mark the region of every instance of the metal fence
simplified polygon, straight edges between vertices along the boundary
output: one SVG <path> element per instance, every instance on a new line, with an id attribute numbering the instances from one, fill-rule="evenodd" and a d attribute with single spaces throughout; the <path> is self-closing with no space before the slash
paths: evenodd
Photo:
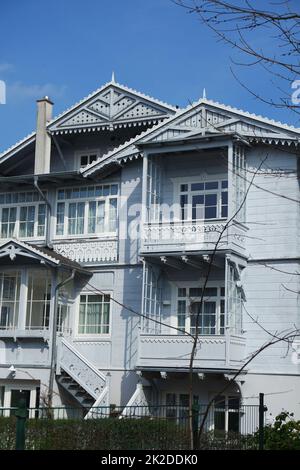
<path id="1" fill-rule="evenodd" d="M 155 433 L 155 445 L 175 445 L 179 448 L 189 448 L 189 422 L 190 416 L 188 407 L 159 405 L 140 406 L 116 407 L 118 406 L 86 408 L 80 407 L 24 408 L 0 408 L 0 420 L 9 422 L 16 432 L 18 449 L 25 445 L 25 422 L 27 421 L 26 432 L 31 434 L 31 441 L 38 440 L 38 433 L 32 430 L 40 429 L 41 436 L 45 432 L 50 443 L 51 434 L 64 427 L 65 433 L 71 428 L 84 426 L 84 429 L 93 428 L 95 432 L 101 429 L 107 428 L 107 433 L 114 433 L 121 429 L 128 433 L 128 445 L 124 435 L 123 446 L 130 446 L 134 445 L 130 440 L 138 427 L 146 434 L 151 427 L 151 433 Z M 204 419 L 203 431 L 200 441 L 200 447 L 210 449 L 239 449 L 256 448 L 258 444 L 258 439 L 253 437 L 259 430 L 260 405 L 244 405 L 236 407 L 226 406 L 222 403 L 211 406 L 207 411 L 207 405 L 203 404 L 194 406 L 192 416 L 193 431 L 196 438 Z M 1 433 L 5 434 L 5 426 L 0 427 L 0 450 L 4 445 Z M 145 436 L 145 448 L 151 444 L 146 444 L 147 436 Z"/>

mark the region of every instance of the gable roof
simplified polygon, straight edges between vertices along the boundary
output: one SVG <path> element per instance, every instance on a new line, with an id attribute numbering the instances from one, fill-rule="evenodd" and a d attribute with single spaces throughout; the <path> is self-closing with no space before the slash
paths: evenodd
<path id="1" fill-rule="evenodd" d="M 70 133 L 85 130 L 103 130 L 131 126 L 140 126 L 159 122 L 176 113 L 177 108 L 161 101 L 120 84 L 114 81 L 110 81 L 51 121 L 48 126 L 49 131 L 58 134 Z"/>
<path id="2" fill-rule="evenodd" d="M 11 238 L 0 245 L 0 259 L 8 255 L 12 261 L 18 256 L 23 256 L 36 259 L 40 261 L 46 261 L 51 265 L 55 267 L 65 267 L 88 273 L 90 273 L 78 263 L 67 258 L 58 253 L 47 248 L 41 247 L 36 246 L 26 242 Z"/>
<path id="3" fill-rule="evenodd" d="M 54 134 L 60 134 L 91 131 L 116 128 L 122 127 L 147 125 L 163 121 L 170 115 L 175 114 L 178 108 L 128 87 L 120 84 L 112 80 L 99 88 L 51 120 L 47 126 L 48 131 Z M 19 151 L 34 142 L 36 133 L 33 132 L 4 151 L 0 155 L 0 161 L 5 160 Z"/>
<path id="4" fill-rule="evenodd" d="M 129 158 L 131 159 L 140 155 L 139 145 L 152 142 L 159 142 L 173 141 L 177 139 L 186 139 L 194 137 L 198 134 L 203 132 L 213 133 L 217 132 L 226 136 L 235 134 L 245 136 L 247 140 L 255 142 L 291 144 L 299 145 L 300 141 L 300 128 L 296 128 L 292 126 L 229 106 L 203 98 L 183 109 L 178 110 L 176 114 L 170 117 L 163 122 L 145 131 L 104 155 L 89 165 L 80 170 L 83 176 L 89 176 L 112 161 L 125 161 Z"/>

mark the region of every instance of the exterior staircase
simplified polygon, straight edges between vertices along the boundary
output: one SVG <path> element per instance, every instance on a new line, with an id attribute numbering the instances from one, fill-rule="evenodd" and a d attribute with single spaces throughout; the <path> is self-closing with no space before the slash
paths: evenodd
<path id="1" fill-rule="evenodd" d="M 109 412 L 109 378 L 102 373 L 92 364 L 70 343 L 62 336 L 58 340 L 56 377 L 58 384 L 64 388 L 78 403 L 82 407 L 87 410 L 85 418 L 96 418 L 107 416 Z"/>

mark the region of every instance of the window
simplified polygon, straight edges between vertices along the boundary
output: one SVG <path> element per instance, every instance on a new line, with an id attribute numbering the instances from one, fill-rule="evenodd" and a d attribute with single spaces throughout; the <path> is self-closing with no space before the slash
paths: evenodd
<path id="1" fill-rule="evenodd" d="M 100 295 L 85 294 L 80 296 L 80 304 L 79 317 L 78 334 L 109 334 L 110 310 L 110 294 Z"/>
<path id="2" fill-rule="evenodd" d="M 165 397 L 166 411 L 166 418 L 173 418 L 178 422 L 182 421 L 186 424 L 189 414 L 189 394 L 184 393 L 166 393 Z M 199 404 L 199 397 L 195 394 L 193 398 L 195 404 Z"/>
<path id="3" fill-rule="evenodd" d="M 51 288 L 51 275 L 49 271 L 40 271 L 30 271 L 28 277 L 28 291 L 27 298 L 26 321 L 26 329 L 36 330 L 37 329 L 48 329 L 49 327 L 50 304 Z"/>
<path id="4" fill-rule="evenodd" d="M 91 152 L 93 153 L 86 153 L 82 154 L 79 156 L 80 164 L 80 168 L 82 168 L 90 164 L 96 160 L 97 160 L 98 156 L 99 155 L 95 152 Z"/>
<path id="5" fill-rule="evenodd" d="M 17 272 L 9 272 L 7 273 L 1 273 L 0 276 L 0 329 L 17 328 L 19 309 L 20 283 L 20 274 Z"/>
<path id="6" fill-rule="evenodd" d="M 41 196 L 36 192 L 21 192 L 19 193 L 6 193 L 0 194 L 0 211 L 1 233 L 1 238 L 20 237 L 20 238 L 43 237 L 45 234 L 46 212 L 46 207 L 42 200 Z"/>
<path id="7" fill-rule="evenodd" d="M 240 414 L 240 401 L 239 397 L 233 396 L 222 396 L 217 397 L 214 402 L 214 430 L 221 432 L 239 432 Z"/>
<path id="8" fill-rule="evenodd" d="M 230 329 L 232 333 L 241 334 L 242 330 L 242 317 L 243 299 L 242 290 L 237 283 L 238 279 L 237 274 L 237 269 L 233 263 L 228 263 L 228 286 L 227 307 Z"/>
<path id="9" fill-rule="evenodd" d="M 202 288 L 191 288 L 179 288 L 177 294 L 178 298 L 177 303 L 177 325 L 181 330 L 189 332 L 192 334 L 196 334 L 196 328 L 197 316 L 198 318 L 198 333 L 201 335 L 224 335 L 225 331 L 225 287 L 206 287 L 203 294 L 203 300 L 201 305 Z"/>
<path id="10" fill-rule="evenodd" d="M 58 191 L 56 235 L 86 235 L 108 233 L 115 233 L 117 229 L 117 206 L 118 184 L 108 184 L 106 185 L 62 189 Z"/>
<path id="11" fill-rule="evenodd" d="M 226 218 L 228 214 L 228 183 L 226 179 L 222 181 L 211 181 L 190 183 L 180 184 L 180 196 L 181 218 L 183 220 L 198 220 L 222 218 Z"/>

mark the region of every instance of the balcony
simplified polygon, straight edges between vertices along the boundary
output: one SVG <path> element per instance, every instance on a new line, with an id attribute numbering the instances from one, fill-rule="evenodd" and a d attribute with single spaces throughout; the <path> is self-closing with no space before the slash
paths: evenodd
<path id="1" fill-rule="evenodd" d="M 224 219 L 209 221 L 185 221 L 150 223 L 144 225 L 141 253 L 145 254 L 148 253 L 163 253 L 189 251 L 209 251 L 213 250 L 222 232 L 218 246 L 218 250 L 227 250 L 231 249 L 239 254 L 245 254 L 245 236 L 247 229 L 241 224 L 233 221 L 228 228 Z"/>
<path id="2" fill-rule="evenodd" d="M 191 337 L 178 335 L 165 334 L 161 335 L 157 334 L 141 334 L 139 341 L 139 353 L 137 365 L 138 369 L 165 369 L 188 370 L 193 341 Z M 227 335 L 208 335 L 199 337 L 198 347 L 193 366 L 195 369 L 223 371 L 237 370 L 242 366 L 245 353 L 245 339 L 240 335 L 225 334 Z"/>

